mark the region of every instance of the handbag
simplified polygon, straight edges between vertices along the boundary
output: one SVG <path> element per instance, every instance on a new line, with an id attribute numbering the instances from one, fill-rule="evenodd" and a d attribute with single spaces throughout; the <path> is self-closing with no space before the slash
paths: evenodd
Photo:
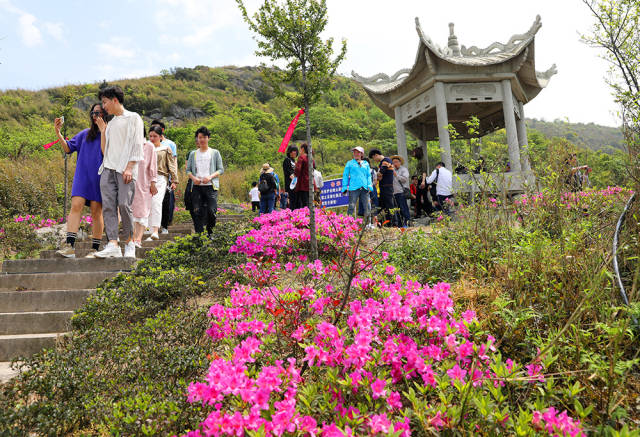
<path id="1" fill-rule="evenodd" d="M 183 199 L 185 207 L 186 210 L 190 211 L 193 209 L 192 194 L 193 186 L 193 182 L 189 177 L 188 179 L 184 194 Z M 194 152 L 190 152 L 188 157 L 187 160 L 192 157 L 190 155 Z"/>
<path id="2" fill-rule="evenodd" d="M 189 179 L 186 186 L 183 199 L 184 201 L 185 209 L 191 211 L 193 208 L 192 196 L 193 184 L 193 180 Z"/>

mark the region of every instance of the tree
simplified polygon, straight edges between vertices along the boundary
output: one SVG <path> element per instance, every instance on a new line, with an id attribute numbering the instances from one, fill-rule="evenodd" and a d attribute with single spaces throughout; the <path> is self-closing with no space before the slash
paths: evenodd
<path id="1" fill-rule="evenodd" d="M 316 260 L 318 255 L 313 197 L 313 155 L 309 108 L 329 89 L 338 66 L 346 56 L 346 40 L 342 41 L 340 53 L 334 58 L 333 37 L 323 41 L 320 35 L 328 23 L 326 0 L 265 0 L 254 15 L 250 17 L 242 0 L 236 0 L 243 16 L 249 27 L 258 37 L 256 55 L 269 58 L 272 62 L 283 61 L 287 64 L 284 69 L 276 68 L 263 68 L 263 73 L 267 82 L 272 86 L 276 94 L 285 95 L 284 85 L 292 85 L 298 94 L 297 104 L 305 108 L 306 138 L 309 149 L 309 200 L 311 257 Z"/>
<path id="2" fill-rule="evenodd" d="M 638 161 L 640 145 L 640 0 L 583 0 L 584 4 L 588 7 L 595 19 L 594 27 L 591 34 L 582 36 L 583 41 L 593 47 L 604 50 L 604 59 L 611 63 L 610 76 L 607 81 L 613 90 L 616 101 L 622 106 L 622 117 L 626 140 L 631 160 L 631 174 L 636 183 L 640 182 L 638 166 Z"/>

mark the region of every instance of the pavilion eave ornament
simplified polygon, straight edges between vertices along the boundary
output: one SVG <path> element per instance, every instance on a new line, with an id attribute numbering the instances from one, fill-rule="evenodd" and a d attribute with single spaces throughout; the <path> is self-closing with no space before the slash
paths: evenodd
<path id="1" fill-rule="evenodd" d="M 531 40 L 542 26 L 540 15 L 536 15 L 536 19 L 530 29 L 526 33 L 513 35 L 505 45 L 499 42 L 495 42 L 483 49 L 479 49 L 476 45 L 468 48 L 463 45 L 461 49 L 462 55 L 466 57 L 479 56 L 484 56 L 515 51 L 523 44 Z"/>
<path id="2" fill-rule="evenodd" d="M 518 72 L 523 65 L 529 58 L 529 49 L 534 42 L 535 37 L 542 25 L 540 15 L 537 15 L 535 21 L 527 32 L 520 34 L 513 35 L 506 44 L 495 42 L 483 49 L 473 46 L 468 48 L 464 45 L 460 46 L 454 31 L 454 23 L 449 23 L 449 32 L 448 45 L 444 47 L 439 46 L 429 36 L 425 34 L 420 24 L 419 18 L 415 18 L 416 30 L 420 39 L 418 51 L 413 67 L 401 69 L 391 76 L 381 73 L 368 77 L 363 77 L 352 71 L 353 78 L 367 89 L 371 93 L 379 95 L 386 94 L 401 87 L 416 74 L 419 74 L 419 62 L 426 62 L 429 73 L 434 75 L 438 73 L 436 57 L 449 64 L 463 67 L 481 68 L 487 66 L 502 64 L 518 56 L 522 55 L 513 72 Z M 549 80 L 557 71 L 554 64 L 548 71 L 535 73 L 538 83 L 530 84 L 543 89 L 548 84 Z"/>
<path id="3" fill-rule="evenodd" d="M 406 68 L 398 71 L 391 76 L 383 73 L 380 73 L 370 77 L 364 77 L 359 75 L 353 71 L 351 73 L 354 78 L 359 82 L 363 84 L 371 85 L 378 84 L 384 84 L 394 82 L 398 80 L 402 77 L 408 75 L 411 71 L 411 69 L 406 69 Z"/>

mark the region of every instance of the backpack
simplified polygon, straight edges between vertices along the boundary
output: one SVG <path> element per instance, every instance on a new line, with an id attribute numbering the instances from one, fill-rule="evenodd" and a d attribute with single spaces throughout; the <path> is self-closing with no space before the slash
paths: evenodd
<path id="1" fill-rule="evenodd" d="M 275 187 L 275 183 L 273 175 L 268 173 L 264 173 L 264 174 L 260 176 L 258 187 L 260 194 L 267 194 Z"/>

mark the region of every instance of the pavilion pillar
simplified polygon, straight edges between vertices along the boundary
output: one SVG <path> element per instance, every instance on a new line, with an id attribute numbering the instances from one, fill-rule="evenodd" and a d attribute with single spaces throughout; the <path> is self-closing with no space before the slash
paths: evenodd
<path id="1" fill-rule="evenodd" d="M 448 118 L 444 85 L 442 82 L 436 81 L 434 85 L 438 131 L 439 143 L 442 150 L 441 159 L 444 163 L 446 168 L 453 172 L 450 141 L 449 132 L 447 127 L 449 123 Z"/>
<path id="2" fill-rule="evenodd" d="M 501 81 L 503 94 L 503 109 L 507 139 L 510 168 L 512 172 L 521 172 L 521 165 L 517 131 L 514 105 L 511 84 L 510 80 L 506 79 Z"/>
<path id="3" fill-rule="evenodd" d="M 397 142 L 398 153 L 404 160 L 404 162 L 408 164 L 408 159 L 406 134 L 405 129 L 404 123 L 402 120 L 402 114 L 401 107 L 397 106 L 395 109 L 396 138 Z"/>
<path id="4" fill-rule="evenodd" d="M 428 171 L 430 170 L 428 154 L 427 142 L 422 138 L 426 138 L 426 127 L 423 123 L 423 125 L 421 125 L 421 138 L 419 138 L 418 143 L 421 148 L 423 153 L 423 157 L 422 160 L 426 163 L 426 167 Z"/>
<path id="5" fill-rule="evenodd" d="M 526 126 L 524 114 L 523 103 L 518 101 L 519 114 L 521 114 L 516 123 L 518 140 L 520 151 L 521 162 L 522 172 L 530 172 L 531 170 L 529 159 L 527 131 Z"/>

